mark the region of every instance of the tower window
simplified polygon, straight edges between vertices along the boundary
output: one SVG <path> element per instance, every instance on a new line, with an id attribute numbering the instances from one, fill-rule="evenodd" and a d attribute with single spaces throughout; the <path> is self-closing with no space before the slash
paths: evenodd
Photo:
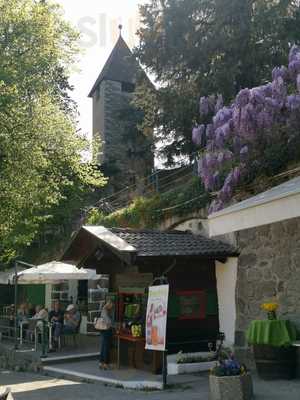
<path id="1" fill-rule="evenodd" d="M 100 97 L 100 86 L 99 84 L 96 90 L 96 100 L 98 101 Z"/>
<path id="2" fill-rule="evenodd" d="M 135 185 L 136 183 L 136 176 L 132 174 L 129 179 L 130 186 L 131 185 Z"/>
<path id="3" fill-rule="evenodd" d="M 134 92 L 135 88 L 135 84 L 127 82 L 122 82 L 122 86 L 121 88 L 122 92 L 125 92 L 130 93 Z"/>

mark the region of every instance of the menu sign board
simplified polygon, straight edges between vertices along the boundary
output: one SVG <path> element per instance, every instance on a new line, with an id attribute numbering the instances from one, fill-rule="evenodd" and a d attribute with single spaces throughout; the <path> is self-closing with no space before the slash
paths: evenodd
<path id="1" fill-rule="evenodd" d="M 166 339 L 167 317 L 168 307 L 169 285 L 161 285 L 159 286 L 155 286 L 149 287 L 149 292 L 147 308 L 146 319 L 146 344 L 145 348 L 149 350 L 164 351 L 166 350 Z"/>

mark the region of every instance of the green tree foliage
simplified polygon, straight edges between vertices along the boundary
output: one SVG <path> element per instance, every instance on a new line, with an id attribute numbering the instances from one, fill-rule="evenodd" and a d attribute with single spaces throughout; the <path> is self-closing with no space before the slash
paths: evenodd
<path id="1" fill-rule="evenodd" d="M 170 164 L 177 153 L 190 154 L 193 150 L 190 133 L 193 123 L 198 120 L 198 96 L 204 96 L 214 93 L 222 93 L 226 102 L 231 101 L 241 88 L 254 87 L 269 80 L 269 69 L 285 62 L 290 44 L 300 39 L 300 10 L 299 0 L 153 0 L 149 3 L 140 7 L 143 26 L 139 31 L 140 44 L 136 49 L 136 54 L 142 63 L 156 79 L 159 88 L 155 96 L 150 94 L 138 98 L 139 106 L 150 115 L 153 125 L 157 127 L 159 140 L 164 137 L 169 143 L 163 150 Z"/>
<path id="2" fill-rule="evenodd" d="M 147 228 L 159 228 L 160 224 L 166 219 L 176 216 L 183 217 L 191 213 L 207 206 L 210 200 L 210 195 L 205 190 L 199 179 L 194 177 L 182 185 L 162 194 L 157 193 L 152 196 L 136 198 L 129 206 L 108 215 L 103 214 L 99 209 L 95 208 L 91 209 L 87 217 L 87 223 L 91 225 L 102 225 L 108 227 L 126 227 L 142 229 Z"/>
<path id="3" fill-rule="evenodd" d="M 82 153 L 88 144 L 76 131 L 76 109 L 68 95 L 70 87 L 67 79 L 77 51 L 76 45 L 77 35 L 63 19 L 61 9 L 50 2 L 29 0 L 0 0 L 0 181 L 0 259 L 6 261 L 13 257 L 32 242 L 42 225 L 59 214 L 66 214 L 65 207 L 74 202 L 80 203 L 87 192 L 91 192 L 94 188 L 104 184 L 104 179 L 91 165 L 81 163 Z"/>

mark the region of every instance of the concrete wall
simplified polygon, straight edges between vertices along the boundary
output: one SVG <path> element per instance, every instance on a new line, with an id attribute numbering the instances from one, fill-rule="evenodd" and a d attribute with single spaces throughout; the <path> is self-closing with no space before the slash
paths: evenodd
<path id="1" fill-rule="evenodd" d="M 251 321 L 258 318 L 264 318 L 265 314 L 260 307 L 263 302 L 274 300 L 279 303 L 278 315 L 285 319 L 289 319 L 297 324 L 300 329 L 300 218 L 291 219 L 256 228 L 253 228 L 238 232 L 237 237 L 237 242 L 241 252 L 238 263 L 237 286 L 237 305 L 236 338 L 237 345 L 241 346 L 245 345 L 245 332 Z"/>
<path id="2" fill-rule="evenodd" d="M 208 227 L 207 212 L 206 208 L 193 212 L 188 215 L 184 216 L 180 216 L 174 215 L 161 221 L 159 229 L 163 231 L 171 230 L 190 231 L 195 234 L 200 234 L 208 237 Z"/>
<path id="3" fill-rule="evenodd" d="M 217 286 L 219 309 L 219 316 L 220 332 L 225 332 L 225 343 L 228 345 L 233 345 L 235 341 L 235 334 L 236 312 L 236 288 L 237 278 L 238 258 L 232 257 L 227 259 L 226 263 L 223 263 L 216 261 L 216 272 Z"/>
<path id="4" fill-rule="evenodd" d="M 175 231 L 176 230 L 183 231 L 189 231 L 195 234 L 202 235 L 206 237 L 208 237 L 208 224 L 206 219 L 200 218 L 193 218 L 179 223 L 178 225 L 174 226 Z"/>

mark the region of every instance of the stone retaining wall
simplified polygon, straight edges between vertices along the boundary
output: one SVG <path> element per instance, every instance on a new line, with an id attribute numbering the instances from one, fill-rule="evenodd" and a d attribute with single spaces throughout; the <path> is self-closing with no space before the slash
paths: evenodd
<path id="1" fill-rule="evenodd" d="M 14 350 L 13 346 L 1 343 L 0 344 L 0 370 L 13 370 L 19 372 L 40 372 L 42 369 L 42 364 L 40 358 L 38 354 L 34 352 L 19 352 Z"/>
<path id="2" fill-rule="evenodd" d="M 237 346 L 245 346 L 245 332 L 251 321 L 258 318 L 263 318 L 266 314 L 260 309 L 260 305 L 275 298 L 279 305 L 278 316 L 285 319 L 289 319 L 295 323 L 300 330 L 300 218 L 296 218 L 264 226 L 241 231 L 237 235 L 237 243 L 241 251 L 238 264 L 238 273 L 236 293 L 237 305 L 236 334 L 236 342 Z"/>

